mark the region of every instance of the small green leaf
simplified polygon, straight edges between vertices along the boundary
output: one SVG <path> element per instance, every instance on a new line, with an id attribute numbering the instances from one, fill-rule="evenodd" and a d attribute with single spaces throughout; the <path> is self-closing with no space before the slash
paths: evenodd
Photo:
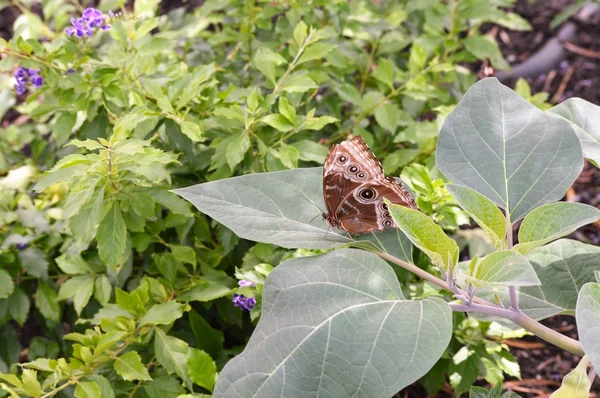
<path id="1" fill-rule="evenodd" d="M 207 321 L 194 310 L 189 312 L 189 319 L 190 325 L 196 340 L 196 345 L 198 348 L 207 352 L 213 357 L 217 357 L 223 349 L 224 338 L 222 333 L 209 325 Z"/>
<path id="2" fill-rule="evenodd" d="M 8 298 L 13 292 L 14 290 L 14 284 L 11 277 L 9 273 L 3 269 L 0 269 L 0 299 Z"/>
<path id="3" fill-rule="evenodd" d="M 532 266 L 524 256 L 514 251 L 498 251 L 490 254 L 479 261 L 470 271 L 466 278 L 469 282 L 478 287 L 499 285 L 508 286 L 536 286 L 541 284 Z"/>
<path id="4" fill-rule="evenodd" d="M 171 245 L 170 248 L 173 255 L 176 259 L 184 263 L 187 263 L 192 265 L 196 265 L 196 253 L 194 248 L 188 246 L 176 245 Z"/>
<path id="5" fill-rule="evenodd" d="M 273 114 L 265 116 L 261 120 L 261 121 L 281 132 L 286 132 L 291 130 L 295 127 L 293 125 L 287 118 L 280 114 Z"/>
<path id="6" fill-rule="evenodd" d="M 298 47 L 302 45 L 307 36 L 307 25 L 303 22 L 305 21 L 300 21 L 296 26 L 293 33 L 294 39 L 298 45 Z"/>
<path id="7" fill-rule="evenodd" d="M 67 274 L 72 275 L 84 274 L 93 272 L 86 261 L 78 254 L 70 254 L 65 253 L 55 259 L 58 266 L 63 272 Z"/>
<path id="8" fill-rule="evenodd" d="M 199 142 L 203 140 L 202 136 L 202 132 L 199 125 L 195 123 L 187 121 L 183 121 L 180 126 L 183 134 L 184 134 L 194 142 Z"/>
<path id="9" fill-rule="evenodd" d="M 315 89 L 319 87 L 312 79 L 305 75 L 300 75 L 296 74 L 288 77 L 284 82 L 281 90 L 292 93 L 303 93 L 311 89 Z"/>
<path id="10" fill-rule="evenodd" d="M 71 145 L 75 146 L 79 148 L 84 148 L 90 151 L 92 151 L 98 149 L 102 149 L 106 148 L 103 145 L 96 141 L 89 139 L 87 139 L 83 141 L 75 139 L 75 140 L 70 141 L 67 145 Z"/>
<path id="11" fill-rule="evenodd" d="M 42 391 L 41 386 L 37 378 L 37 371 L 30 369 L 24 368 L 22 376 L 23 384 L 23 390 L 28 396 L 36 398 L 41 397 Z"/>
<path id="12" fill-rule="evenodd" d="M 387 85 L 390 89 L 394 89 L 394 70 L 395 66 L 393 62 L 390 60 L 384 58 L 379 60 L 377 68 L 373 74 L 374 78 Z"/>
<path id="13" fill-rule="evenodd" d="M 109 268 L 116 269 L 121 262 L 124 254 L 127 242 L 127 228 L 118 204 L 113 204 L 102 220 L 99 225 L 97 234 L 98 246 L 98 250 L 100 257 Z"/>
<path id="14" fill-rule="evenodd" d="M 206 352 L 193 348 L 189 348 L 187 360 L 188 374 L 191 380 L 196 384 L 212 392 L 215 383 L 215 379 L 217 374 L 217 370 L 215 362 L 212 359 Z"/>
<path id="15" fill-rule="evenodd" d="M 398 125 L 400 110 L 397 106 L 393 104 L 387 103 L 378 106 L 375 110 L 374 116 L 378 124 L 387 131 L 392 134 L 397 130 Z"/>
<path id="16" fill-rule="evenodd" d="M 18 256 L 22 267 L 29 275 L 45 280 L 48 278 L 48 267 L 49 263 L 46 257 L 46 253 L 40 249 L 32 247 L 28 247 L 28 248 L 20 252 Z"/>
<path id="17" fill-rule="evenodd" d="M 62 112 L 56 121 L 52 130 L 52 134 L 55 138 L 57 147 L 63 146 L 70 136 L 77 119 L 76 113 L 68 112 Z"/>
<path id="18" fill-rule="evenodd" d="M 425 66 L 427 58 L 427 50 L 421 45 L 417 43 L 412 44 L 410 52 L 408 65 L 411 76 L 420 73 Z"/>
<path id="19" fill-rule="evenodd" d="M 326 56 L 329 52 L 335 48 L 335 46 L 331 44 L 323 43 L 316 43 L 309 46 L 300 57 L 301 58 L 297 61 L 297 65 L 313 60 L 320 59 Z"/>
<path id="20" fill-rule="evenodd" d="M 78 315 L 79 315 L 88 302 L 92 295 L 94 288 L 95 277 L 92 275 L 82 275 L 80 276 L 76 276 L 66 281 L 59 289 L 58 300 L 64 300 L 69 298 L 73 298 L 75 309 Z"/>
<path id="21" fill-rule="evenodd" d="M 265 47 L 260 47 L 257 51 L 253 59 L 255 67 L 262 73 L 264 74 L 271 83 L 276 84 L 276 72 L 275 70 L 276 66 L 280 65 L 287 62 L 282 56 Z"/>
<path id="22" fill-rule="evenodd" d="M 443 272 L 452 272 L 457 262 L 459 252 L 458 245 L 444 233 L 444 231 L 427 216 L 421 212 L 401 206 L 392 204 L 385 198 L 392 217 L 398 226 L 406 235 L 412 243 L 428 255 L 434 264 L 438 266 Z"/>
<path id="23" fill-rule="evenodd" d="M 509 64 L 505 60 L 498 46 L 498 43 L 488 35 L 479 35 L 464 38 L 463 43 L 467 51 L 468 51 L 476 57 L 481 60 L 489 58 L 494 67 L 500 70 L 505 70 L 507 71 L 511 69 Z"/>
<path id="24" fill-rule="evenodd" d="M 136 351 L 131 351 L 117 358 L 114 363 L 114 370 L 125 380 L 131 381 L 132 380 L 145 380 L 147 381 L 152 380 L 147 370 L 142 363 L 139 355 Z"/>
<path id="25" fill-rule="evenodd" d="M 309 140 L 301 140 L 291 144 L 298 150 L 299 155 L 299 159 L 306 161 L 310 161 L 315 162 L 323 164 L 328 152 L 328 148 L 316 142 Z"/>
<path id="26" fill-rule="evenodd" d="M 285 144 L 282 144 L 278 152 L 278 156 L 284 166 L 288 168 L 297 168 L 298 164 L 299 153 L 297 148 L 293 146 Z"/>
<path id="27" fill-rule="evenodd" d="M 38 309 L 43 316 L 47 319 L 55 322 L 59 322 L 60 318 L 60 306 L 58 302 L 58 298 L 57 294 L 53 288 L 45 284 L 46 283 L 39 282 L 37 288 L 35 299 L 35 304 Z"/>
<path id="28" fill-rule="evenodd" d="M 600 210 L 592 206 L 580 203 L 562 202 L 555 202 L 537 208 L 528 214 L 523 221 L 519 230 L 519 244 L 515 246 L 515 250 L 525 255 L 529 253 L 534 249 L 566 235 L 587 224 L 591 223 L 600 219 Z"/>
<path id="29" fill-rule="evenodd" d="M 75 398 L 102 398 L 102 393 L 97 383 L 93 381 L 91 382 L 85 382 L 79 381 L 76 386 L 74 394 Z"/>
<path id="30" fill-rule="evenodd" d="M 29 313 L 30 307 L 30 301 L 27 295 L 20 287 L 16 287 L 13 292 L 8 299 L 8 313 L 20 326 L 24 325 L 27 319 Z"/>
<path id="31" fill-rule="evenodd" d="M 304 126 L 300 129 L 303 130 L 321 130 L 324 126 L 328 124 L 337 122 L 339 120 L 335 118 L 330 116 L 324 115 L 326 116 L 322 116 L 315 118 L 314 118 L 309 121 L 305 121 Z"/>
<path id="32" fill-rule="evenodd" d="M 296 112 L 295 108 L 291 105 L 287 98 L 283 97 L 282 96 L 279 100 L 279 112 L 293 125 L 295 125 L 296 121 Z"/>
<path id="33" fill-rule="evenodd" d="M 231 293 L 232 289 L 228 287 L 215 282 L 209 281 L 199 281 L 189 290 L 180 294 L 178 297 L 178 301 L 211 301 L 216 299 L 227 295 Z"/>
<path id="34" fill-rule="evenodd" d="M 182 340 L 171 336 L 166 335 L 162 329 L 156 327 L 155 332 L 154 347 L 156 358 L 169 374 L 175 373 L 185 381 L 189 386 L 188 368 L 187 363 L 188 349 L 188 344 Z"/>
<path id="35" fill-rule="evenodd" d="M 184 305 L 173 301 L 171 301 L 164 303 L 155 305 L 149 309 L 147 313 L 140 319 L 139 326 L 143 326 L 148 324 L 159 325 L 165 325 L 173 323 L 175 320 L 180 318 L 183 314 Z"/>
<path id="36" fill-rule="evenodd" d="M 229 138 L 227 144 L 226 158 L 228 166 L 233 170 L 243 159 L 246 153 L 250 147 L 250 139 L 248 135 L 245 131 L 243 131 Z"/>
<path id="37" fill-rule="evenodd" d="M 461 185 L 450 184 L 446 187 L 458 203 L 485 232 L 489 237 L 497 251 L 505 248 L 506 226 L 506 220 L 500 209 L 489 199 L 475 190 Z"/>
<path id="38" fill-rule="evenodd" d="M 112 290 L 112 286 L 109 281 L 106 275 L 98 275 L 95 281 L 94 297 L 99 303 L 103 305 L 108 303 L 111 297 Z"/>

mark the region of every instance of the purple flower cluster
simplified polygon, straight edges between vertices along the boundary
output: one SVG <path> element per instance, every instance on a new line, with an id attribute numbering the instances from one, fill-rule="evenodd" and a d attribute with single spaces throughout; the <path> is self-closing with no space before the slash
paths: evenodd
<path id="1" fill-rule="evenodd" d="M 15 89 L 20 96 L 26 92 L 26 88 L 28 84 L 32 84 L 36 87 L 41 87 L 45 79 L 41 75 L 39 69 L 32 69 L 21 67 L 20 66 L 15 75 L 17 83 Z"/>
<path id="2" fill-rule="evenodd" d="M 110 25 L 105 23 L 105 17 L 100 10 L 93 8 L 86 8 L 83 13 L 81 18 L 71 18 L 72 27 L 65 28 L 65 33 L 70 36 L 76 35 L 79 38 L 92 36 L 95 30 L 99 28 L 106 31 L 112 27 Z M 112 14 L 112 13 L 109 14 L 109 18 Z"/>
<path id="3" fill-rule="evenodd" d="M 233 296 L 233 300 L 232 300 L 235 307 L 241 307 L 241 308 L 246 310 L 251 311 L 256 304 L 256 299 L 251 297 L 249 298 L 243 295 L 234 294 Z"/>

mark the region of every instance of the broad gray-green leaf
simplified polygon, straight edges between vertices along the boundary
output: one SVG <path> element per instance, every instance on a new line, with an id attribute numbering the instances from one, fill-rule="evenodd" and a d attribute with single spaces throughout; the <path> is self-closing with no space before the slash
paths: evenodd
<path id="1" fill-rule="evenodd" d="M 215 388 L 214 397 L 295 397 L 340 396 L 389 397 L 416 380 L 428 371 L 440 357 L 449 343 L 452 327 L 451 315 L 448 305 L 438 298 L 415 301 L 404 300 L 399 283 L 391 268 L 374 254 L 352 249 L 341 249 L 319 256 L 296 258 L 282 263 L 269 275 L 264 286 L 261 318 L 244 351 L 229 362 L 222 371 Z"/>
<path id="2" fill-rule="evenodd" d="M 505 248 L 506 226 L 506 219 L 498 207 L 485 196 L 470 188 L 464 186 L 452 184 L 448 184 L 447 188 L 458 203 L 485 232 L 489 237 L 497 251 Z"/>
<path id="3" fill-rule="evenodd" d="M 434 264 L 441 268 L 445 272 L 451 272 L 456 264 L 458 259 L 459 250 L 457 244 L 445 234 L 441 227 L 436 224 L 426 215 L 416 210 L 401 206 L 392 204 L 386 200 L 392 217 L 398 226 L 404 233 L 412 243 L 428 255 Z"/>
<path id="4" fill-rule="evenodd" d="M 477 83 L 470 88 L 453 111 L 448 115 L 440 132 L 436 154 L 437 165 L 446 176 L 455 183 L 469 187 L 484 195 L 509 212 L 513 223 L 537 207 L 560 199 L 578 176 L 583 166 L 583 158 L 579 141 L 569 122 L 544 113 L 494 78 L 487 78 Z"/>
<path id="5" fill-rule="evenodd" d="M 540 282 L 535 273 L 532 266 L 524 256 L 514 251 L 505 250 L 507 251 L 498 251 L 491 254 L 478 261 L 474 268 L 469 270 L 466 279 L 474 285 L 478 287 L 491 285 L 514 286 L 530 286 L 539 285 Z"/>
<path id="6" fill-rule="evenodd" d="M 595 369 L 600 369 L 600 285 L 597 283 L 587 283 L 581 290 L 577 301 L 576 312 L 577 327 L 580 340 L 585 353 L 591 361 Z"/>
<path id="7" fill-rule="evenodd" d="M 340 232 L 328 230 L 326 223 L 321 218 L 321 209 L 325 208 L 322 190 L 322 168 L 318 167 L 249 175 L 211 182 L 175 190 L 174 192 L 191 202 L 199 210 L 226 226 L 239 236 L 250 240 L 274 244 L 287 248 L 298 248 L 321 249 L 331 248 L 351 243 L 352 239 Z"/>
<path id="8" fill-rule="evenodd" d="M 598 165 L 600 164 L 600 107 L 580 98 L 572 98 L 563 102 L 548 110 L 549 113 L 559 116 L 571 122 L 580 141 L 584 156 Z"/>
<path id="9" fill-rule="evenodd" d="M 600 248 L 598 247 L 567 239 L 561 239 L 545 246 L 534 250 L 527 256 L 542 284 L 535 287 L 524 287 L 520 289 L 526 293 L 563 308 L 569 313 L 574 313 L 578 292 L 585 283 L 595 281 L 594 271 L 600 270 Z"/>
<path id="10" fill-rule="evenodd" d="M 592 206 L 580 203 L 562 202 L 556 202 L 545 205 L 534 210 L 526 216 L 521 225 L 519 231 L 519 243 L 514 249 L 525 255 L 532 251 L 535 248 L 569 234 L 580 227 L 600 219 L 600 210 Z"/>

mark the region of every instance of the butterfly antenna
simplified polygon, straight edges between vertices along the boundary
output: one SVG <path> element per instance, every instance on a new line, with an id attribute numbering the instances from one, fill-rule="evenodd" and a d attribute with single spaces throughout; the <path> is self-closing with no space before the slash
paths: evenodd
<path id="1" fill-rule="evenodd" d="M 309 203 L 319 210 L 320 213 L 325 213 L 324 211 L 311 200 L 303 194 L 300 196 Z"/>

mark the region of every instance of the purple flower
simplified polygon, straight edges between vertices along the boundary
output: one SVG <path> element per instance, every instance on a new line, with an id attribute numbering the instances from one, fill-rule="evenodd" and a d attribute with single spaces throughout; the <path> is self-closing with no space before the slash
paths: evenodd
<path id="1" fill-rule="evenodd" d="M 27 249 L 28 244 L 26 243 L 19 243 L 15 245 L 16 248 L 21 251 L 25 249 L 26 247 Z"/>
<path id="2" fill-rule="evenodd" d="M 243 295 L 234 294 L 233 297 L 232 301 L 235 307 L 240 307 L 248 311 L 251 311 L 256 304 L 256 299 L 251 297 L 252 298 L 249 298 Z"/>
<path id="3" fill-rule="evenodd" d="M 41 75 L 39 69 L 32 69 L 20 67 L 15 74 L 15 78 L 17 82 L 15 88 L 18 94 L 20 95 L 24 94 L 27 90 L 27 85 L 32 84 L 38 88 L 43 85 L 44 79 Z"/>
<path id="4" fill-rule="evenodd" d="M 239 280 L 238 283 L 239 286 L 242 287 L 252 287 L 257 286 L 254 283 L 248 280 Z"/>
<path id="5" fill-rule="evenodd" d="M 86 8 L 80 18 L 71 18 L 72 27 L 65 28 L 65 33 L 70 36 L 75 36 L 79 38 L 86 37 L 91 37 L 95 30 L 99 29 L 106 30 L 110 29 L 110 25 L 105 24 L 105 17 L 100 10 L 93 8 Z"/>

